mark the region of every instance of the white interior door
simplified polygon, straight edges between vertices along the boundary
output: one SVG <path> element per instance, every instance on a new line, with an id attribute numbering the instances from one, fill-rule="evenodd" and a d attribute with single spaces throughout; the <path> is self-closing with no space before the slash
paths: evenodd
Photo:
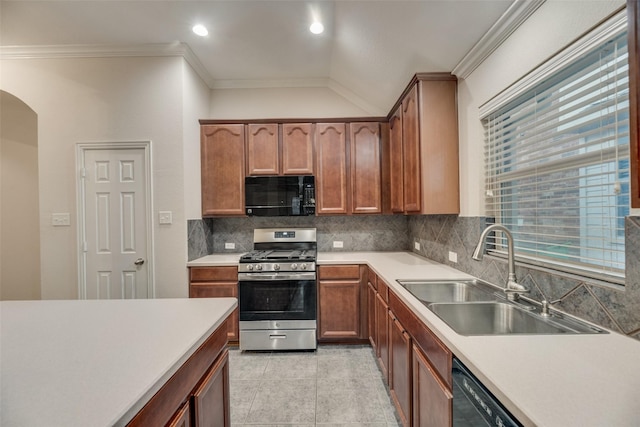
<path id="1" fill-rule="evenodd" d="M 147 152 L 145 147 L 107 148 L 101 149 L 81 147 L 80 158 L 81 227 L 80 297 L 88 299 L 118 299 L 151 298 L 153 293 L 150 284 L 149 239 L 150 227 L 148 227 L 150 211 Z"/>

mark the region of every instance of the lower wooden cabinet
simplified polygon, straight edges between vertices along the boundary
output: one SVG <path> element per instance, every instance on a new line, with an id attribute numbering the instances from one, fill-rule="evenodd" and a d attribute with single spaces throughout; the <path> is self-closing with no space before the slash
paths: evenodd
<path id="1" fill-rule="evenodd" d="M 411 338 L 398 319 L 394 316 L 393 312 L 389 311 L 389 330 L 390 354 L 389 390 L 402 424 L 406 427 L 411 426 L 411 405 L 412 401 L 411 388 L 412 384 L 411 371 Z"/>
<path id="2" fill-rule="evenodd" d="M 388 383 L 389 379 L 389 317 L 388 315 L 389 309 L 384 291 L 388 289 L 385 282 L 378 280 L 378 292 L 376 295 L 375 319 L 376 323 L 376 344 L 377 342 L 376 355 L 378 360 L 378 364 L 384 378 Z"/>
<path id="3" fill-rule="evenodd" d="M 367 294 L 364 282 L 364 274 L 366 267 L 358 265 L 323 265 L 318 267 L 318 341 L 354 340 L 358 341 L 367 339 L 368 329 L 366 325 L 367 307 L 366 300 Z"/>
<path id="4" fill-rule="evenodd" d="M 224 322 L 205 341 L 166 382 L 160 389 L 134 417 L 126 426 L 131 427 L 164 426 L 180 427 L 204 427 L 215 426 L 226 427 L 230 426 L 229 364 L 227 345 L 227 326 Z"/>
<path id="5" fill-rule="evenodd" d="M 230 406 L 229 385 L 229 374 L 228 351 L 225 350 L 224 354 L 221 356 L 208 373 L 194 393 L 193 396 L 194 416 L 195 426 L 201 427 L 210 426 L 230 426 L 230 413 L 226 408 Z"/>
<path id="6" fill-rule="evenodd" d="M 190 282 L 189 289 L 189 298 L 195 298 L 238 297 L 238 278 L 237 267 L 233 266 L 221 266 L 217 267 L 189 267 Z M 237 307 L 232 314 L 228 322 L 228 341 L 235 342 L 239 341 L 239 312 Z"/>
<path id="7" fill-rule="evenodd" d="M 413 408 L 412 421 L 412 425 L 422 427 L 448 427 L 452 426 L 452 402 L 453 398 L 451 389 L 440 378 L 437 372 L 431 365 L 422 351 L 415 345 L 412 346 L 412 366 L 413 370 L 412 391 L 412 404 Z"/>
<path id="8" fill-rule="evenodd" d="M 375 351 L 376 347 L 377 347 L 376 326 L 375 320 L 376 316 L 376 297 L 377 291 L 373 284 L 368 280 L 367 289 L 367 296 L 368 328 L 368 338 L 370 343 Z"/>

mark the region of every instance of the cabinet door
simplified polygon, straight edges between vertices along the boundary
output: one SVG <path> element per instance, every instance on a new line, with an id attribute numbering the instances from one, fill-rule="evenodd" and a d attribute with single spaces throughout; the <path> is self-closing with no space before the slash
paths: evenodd
<path id="1" fill-rule="evenodd" d="M 452 394 L 448 387 L 443 383 L 420 349 L 414 345 L 412 350 L 413 366 L 413 426 L 426 427 L 450 427 L 452 424 Z"/>
<path id="2" fill-rule="evenodd" d="M 313 142 L 312 125 L 309 123 L 302 123 L 298 124 L 282 124 L 282 175 L 314 175 L 313 160 Z"/>
<path id="3" fill-rule="evenodd" d="M 357 280 L 319 280 L 319 331 L 318 329 L 319 339 L 352 339 L 360 337 L 360 326 L 361 322 L 360 309 L 360 282 Z"/>
<path id="4" fill-rule="evenodd" d="M 410 426 L 411 408 L 411 341 L 410 337 L 398 320 L 394 317 L 392 312 L 389 312 L 390 319 L 389 331 L 390 329 L 390 374 L 389 387 L 391 396 L 394 402 L 403 426 Z"/>
<path id="5" fill-rule="evenodd" d="M 201 130 L 201 167 L 202 189 L 202 216 L 213 216 L 220 215 L 235 216 L 244 215 L 244 182 L 245 140 L 243 125 L 202 125 Z"/>
<path id="6" fill-rule="evenodd" d="M 377 352 L 376 323 L 376 298 L 377 292 L 373 284 L 369 280 L 367 287 L 368 298 L 367 299 L 368 321 L 368 337 L 369 341 L 373 347 L 374 353 Z"/>
<path id="7" fill-rule="evenodd" d="M 389 173 L 390 185 L 390 195 L 391 211 L 395 213 L 400 213 L 404 212 L 404 199 L 403 195 L 404 191 L 403 177 L 404 171 L 402 129 L 402 106 L 401 104 L 391 117 L 389 124 L 389 128 L 390 132 L 389 137 L 390 175 Z"/>
<path id="8" fill-rule="evenodd" d="M 376 327 L 377 349 L 376 354 L 383 377 L 388 383 L 389 379 L 389 338 L 388 334 L 389 330 L 388 325 L 389 325 L 388 306 L 382 297 L 380 293 L 376 293 Z"/>
<path id="9" fill-rule="evenodd" d="M 327 214 L 347 214 L 347 193 L 346 144 L 346 125 L 342 123 L 316 124 L 316 149 L 317 153 L 316 182 L 316 211 L 318 215 Z"/>
<path id="10" fill-rule="evenodd" d="M 402 103 L 402 132 L 403 158 L 404 212 L 421 212 L 421 182 L 420 159 L 420 143 L 419 120 L 418 97 L 418 89 L 416 84 L 407 95 Z"/>
<path id="11" fill-rule="evenodd" d="M 189 290 L 189 298 L 199 298 L 238 297 L 238 282 L 191 282 Z M 239 341 L 239 313 L 237 307 L 232 313 L 228 321 L 228 341 Z"/>
<path id="12" fill-rule="evenodd" d="M 247 127 L 247 175 L 278 175 L 280 169 L 279 167 L 278 128 L 278 124 L 249 124 Z"/>
<path id="13" fill-rule="evenodd" d="M 228 353 L 228 349 L 222 354 L 193 394 L 194 416 L 195 426 L 199 427 L 230 426 L 229 376 Z"/>
<path id="14" fill-rule="evenodd" d="M 351 123 L 349 127 L 350 131 L 350 168 L 352 204 L 351 213 L 381 213 L 382 209 L 381 192 L 381 169 L 380 146 L 380 127 L 378 123 Z"/>

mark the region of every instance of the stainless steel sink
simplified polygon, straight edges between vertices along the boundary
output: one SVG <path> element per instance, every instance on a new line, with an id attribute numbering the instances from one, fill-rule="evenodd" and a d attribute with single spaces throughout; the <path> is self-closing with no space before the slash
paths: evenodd
<path id="1" fill-rule="evenodd" d="M 493 302 L 457 303 L 437 303 L 431 304 L 427 307 L 459 334 L 464 335 L 499 335 L 522 334 L 566 334 L 599 333 L 604 331 L 587 324 L 563 317 L 557 316 L 545 316 L 520 308 L 514 304 L 494 301 Z"/>
<path id="2" fill-rule="evenodd" d="M 427 305 L 431 303 L 442 302 L 461 302 L 484 301 L 493 301 L 497 298 L 493 294 L 490 289 L 484 289 L 473 281 L 418 281 L 400 280 L 397 282 L 406 289 L 418 299 Z"/>

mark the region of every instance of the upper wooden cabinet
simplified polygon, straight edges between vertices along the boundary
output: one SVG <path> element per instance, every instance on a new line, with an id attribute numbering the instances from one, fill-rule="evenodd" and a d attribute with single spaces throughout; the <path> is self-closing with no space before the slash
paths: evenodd
<path id="1" fill-rule="evenodd" d="M 247 124 L 247 175 L 277 175 L 280 170 L 280 163 L 278 129 L 278 124 Z"/>
<path id="2" fill-rule="evenodd" d="M 364 123 L 349 123 L 350 147 L 350 179 L 352 200 L 351 207 L 351 213 L 382 213 L 381 178 L 380 131 L 380 124 L 374 122 Z"/>
<path id="3" fill-rule="evenodd" d="M 288 124 L 284 123 L 282 127 L 282 174 L 287 175 L 312 175 L 314 172 L 313 162 L 314 156 L 313 135 L 311 123 Z"/>
<path id="4" fill-rule="evenodd" d="M 313 161 L 313 140 L 312 125 L 308 123 L 286 124 L 267 123 L 263 124 L 247 124 L 247 175 L 310 175 L 314 174 Z"/>
<path id="5" fill-rule="evenodd" d="M 456 92 L 457 82 L 454 76 L 443 74 L 418 74 L 413 79 L 390 118 L 390 162 L 389 160 L 391 186 L 390 191 L 391 208 L 393 212 L 428 214 L 459 214 L 458 137 Z"/>
<path id="6" fill-rule="evenodd" d="M 244 189 L 245 139 L 244 124 L 231 124 L 229 125 L 201 125 L 201 162 L 202 196 L 202 216 L 244 216 Z"/>
<path id="7" fill-rule="evenodd" d="M 347 156 L 346 123 L 318 123 L 316 127 L 316 133 L 315 137 L 317 157 L 316 176 L 316 211 L 317 215 L 328 214 L 348 214 L 347 195 Z"/>
<path id="8" fill-rule="evenodd" d="M 381 151 L 381 131 L 379 122 L 353 122 L 349 123 L 316 124 L 316 150 L 317 154 L 316 177 L 316 211 L 318 215 L 329 214 L 369 214 L 382 212 Z"/>

